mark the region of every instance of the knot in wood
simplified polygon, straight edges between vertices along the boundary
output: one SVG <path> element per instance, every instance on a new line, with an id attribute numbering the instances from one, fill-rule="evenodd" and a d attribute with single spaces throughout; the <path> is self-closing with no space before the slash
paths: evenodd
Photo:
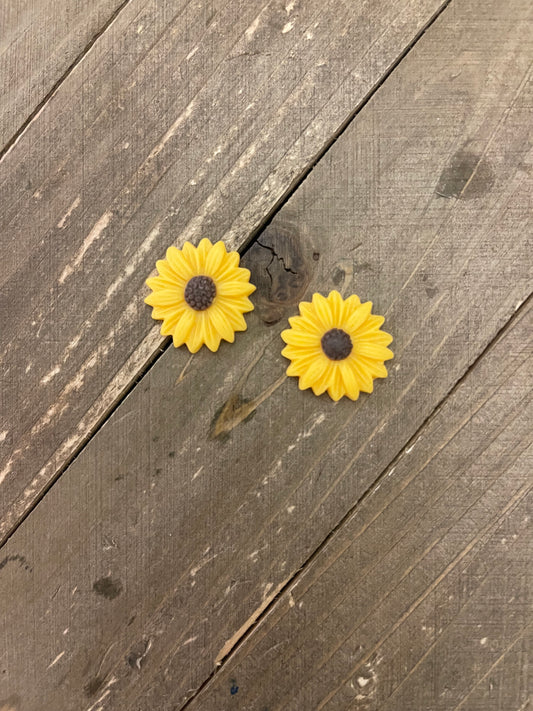
<path id="1" fill-rule="evenodd" d="M 330 360 L 337 361 L 343 360 L 349 356 L 352 350 L 353 346 L 350 335 L 341 329 L 335 328 L 326 332 L 321 339 L 321 346 L 324 353 Z"/>
<path id="2" fill-rule="evenodd" d="M 195 276 L 190 279 L 186 286 L 184 296 L 186 303 L 195 310 L 200 311 L 206 310 L 212 303 L 216 295 L 216 287 L 213 279 L 207 276 Z"/>

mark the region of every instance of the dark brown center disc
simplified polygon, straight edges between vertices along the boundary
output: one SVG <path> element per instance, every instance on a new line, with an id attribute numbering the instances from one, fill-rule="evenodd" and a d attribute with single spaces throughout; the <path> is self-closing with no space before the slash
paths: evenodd
<path id="1" fill-rule="evenodd" d="M 186 286 L 184 296 L 186 303 L 195 310 L 200 311 L 206 310 L 212 303 L 216 295 L 216 287 L 214 282 L 209 276 L 195 276 L 190 279 Z"/>
<path id="2" fill-rule="evenodd" d="M 348 357 L 352 350 L 353 346 L 350 335 L 341 329 L 335 328 L 326 332 L 321 339 L 321 346 L 323 351 L 328 358 L 334 361 L 339 361 Z"/>

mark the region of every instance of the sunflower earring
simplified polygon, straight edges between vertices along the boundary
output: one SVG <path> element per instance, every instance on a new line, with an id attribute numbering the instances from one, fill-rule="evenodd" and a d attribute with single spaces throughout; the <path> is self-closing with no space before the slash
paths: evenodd
<path id="1" fill-rule="evenodd" d="M 167 248 L 166 259 L 157 261 L 156 265 L 159 275 L 145 280 L 152 292 L 144 301 L 153 308 L 152 318 L 162 320 L 161 335 L 172 335 L 174 346 L 178 347 L 185 343 L 191 353 L 197 352 L 204 344 L 212 351 L 218 350 L 221 340 L 233 342 L 237 331 L 244 331 L 247 327 L 243 314 L 253 310 L 253 305 L 248 297 L 256 288 L 249 282 L 250 270 L 239 267 L 240 258 L 237 252 L 227 252 L 222 241 L 213 244 L 205 237 L 196 248 L 187 241 L 181 250 L 173 246 Z"/>
<path id="2" fill-rule="evenodd" d="M 353 295 L 344 300 L 337 291 L 332 291 L 327 298 L 315 292 L 311 302 L 300 302 L 300 315 L 289 318 L 291 328 L 283 331 L 281 336 L 286 345 L 281 354 L 291 360 L 286 375 L 299 377 L 299 388 L 303 390 L 311 387 L 316 396 L 326 391 L 335 402 L 345 395 L 354 401 L 358 398 L 360 391 L 371 393 L 373 389 L 373 379 L 388 377 L 384 361 L 393 358 L 393 353 L 387 347 L 393 339 L 388 333 L 380 330 L 384 317 L 371 314 L 372 302 L 362 303 L 357 296 Z"/>

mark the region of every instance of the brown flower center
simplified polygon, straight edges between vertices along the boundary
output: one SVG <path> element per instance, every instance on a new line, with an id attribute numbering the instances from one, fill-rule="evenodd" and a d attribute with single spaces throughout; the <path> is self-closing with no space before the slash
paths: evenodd
<path id="1" fill-rule="evenodd" d="M 353 349 L 353 345 L 349 334 L 343 330 L 336 328 L 326 331 L 321 340 L 321 346 L 324 353 L 328 358 L 334 361 L 339 361 L 348 357 Z"/>
<path id="2" fill-rule="evenodd" d="M 190 279 L 187 284 L 185 289 L 184 296 L 186 303 L 195 310 L 200 311 L 206 310 L 212 303 L 216 295 L 216 286 L 213 280 L 207 276 L 195 276 Z"/>

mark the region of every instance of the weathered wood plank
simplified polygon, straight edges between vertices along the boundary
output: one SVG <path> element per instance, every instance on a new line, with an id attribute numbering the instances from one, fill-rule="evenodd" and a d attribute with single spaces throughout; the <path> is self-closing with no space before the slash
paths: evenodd
<path id="1" fill-rule="evenodd" d="M 344 2 L 259 0 L 204 4 L 132 0 L 65 82 L 0 165 L 3 207 L 0 228 L 4 257 L 1 273 L 2 355 L 4 381 L 0 475 L 0 538 L 4 538 L 94 429 L 163 342 L 143 303 L 144 279 L 169 244 L 208 235 L 236 247 L 244 243 L 427 22 L 443 5 L 445 0 L 395 0 L 382 9 L 363 0 Z"/>
<path id="2" fill-rule="evenodd" d="M 88 3 L 65 0 L 17 0 L 17 2 L 2 2 L 0 9 L 0 151 L 15 135 L 39 105 L 44 100 L 64 74 L 96 36 L 110 21 L 123 4 L 123 0 L 98 0 Z"/>
<path id="3" fill-rule="evenodd" d="M 498 6 L 476 1 L 445 12 L 304 183 L 259 241 L 305 260 L 305 278 L 295 287 L 288 271 L 286 288 L 269 293 L 269 281 L 263 280 L 262 309 L 249 317 L 250 330 L 215 355 L 167 351 L 2 549 L 5 564 L 0 574 L 0 599 L 10 601 L 0 633 L 8 642 L 0 662 L 10 673 L 0 682 L 4 697 L 17 693 L 29 710 L 63 706 L 141 709 L 180 707 L 311 554 L 389 464 L 528 295 L 530 253 L 532 176 L 526 168 L 530 161 L 531 105 L 526 93 L 533 49 L 524 16 L 531 8 L 518 0 L 508 3 L 503 21 Z M 285 381 L 271 393 L 286 364 L 280 355 L 279 322 L 270 328 L 263 323 L 293 312 L 299 292 L 334 287 L 373 299 L 395 337 L 392 377 L 369 398 L 335 404 L 298 391 L 295 381 Z M 254 247 L 245 258 L 256 275 L 264 268 L 263 247 Z M 267 392 L 271 394 L 245 422 L 241 420 Z M 435 188 L 455 191 L 459 197 L 441 198 Z M 465 179 L 465 163 L 470 159 L 470 176 Z"/>
<path id="4" fill-rule="evenodd" d="M 527 659 L 532 650 L 532 606 L 530 586 L 533 554 L 531 531 L 533 450 L 530 443 L 533 418 L 533 308 L 530 302 L 495 346 L 479 362 L 394 465 L 278 601 L 224 667 L 187 708 L 208 711 L 232 707 L 254 711 L 336 710 L 363 709 L 370 711 L 447 710 L 519 711 L 528 700 L 531 687 Z"/>

